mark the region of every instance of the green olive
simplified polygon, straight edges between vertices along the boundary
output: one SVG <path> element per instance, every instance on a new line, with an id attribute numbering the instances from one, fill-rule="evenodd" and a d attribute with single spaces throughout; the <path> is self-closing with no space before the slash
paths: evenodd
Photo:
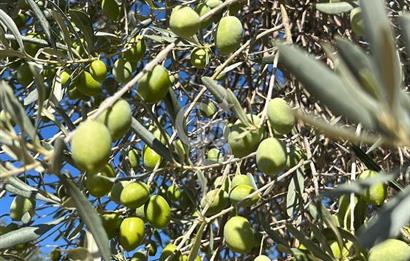
<path id="1" fill-rule="evenodd" d="M 204 69 L 209 62 L 210 58 L 210 56 L 208 48 L 198 48 L 200 47 L 196 48 L 192 51 L 190 60 L 192 65 L 193 66 L 198 69 Z"/>
<path id="2" fill-rule="evenodd" d="M 369 256 L 368 260 L 371 261 L 387 260 L 392 261 L 406 261 L 410 260 L 410 246 L 404 242 L 396 239 L 388 239 L 371 248 L 369 252 Z"/>
<path id="3" fill-rule="evenodd" d="M 256 161 L 258 169 L 266 174 L 271 175 L 277 174 L 279 171 L 283 170 L 286 166 L 286 160 L 287 156 L 284 148 L 280 141 L 275 138 L 267 138 L 260 143 L 256 155 Z"/>
<path id="4" fill-rule="evenodd" d="M 23 221 L 24 223 L 28 223 L 32 218 L 35 214 L 35 201 L 29 198 L 26 198 L 19 195 L 17 195 L 13 200 L 11 205 L 10 208 L 10 216 L 12 220 L 19 221 Z"/>
<path id="5" fill-rule="evenodd" d="M 229 129 L 229 133 L 227 138 L 233 154 L 236 158 L 241 158 L 246 156 L 255 151 L 258 147 L 259 143 L 263 137 L 264 129 L 260 127 L 261 121 L 259 117 L 251 115 L 248 115 L 248 118 L 252 121 L 255 126 L 250 129 L 238 119 Z M 246 136 L 243 132 L 247 132 Z"/>
<path id="6" fill-rule="evenodd" d="M 132 113 L 131 108 L 129 104 L 126 100 L 120 99 L 114 103 L 114 105 L 106 110 L 98 116 L 97 121 L 105 124 L 110 131 L 113 141 L 117 140 L 124 136 L 129 130 L 131 126 L 132 117 Z"/>
<path id="7" fill-rule="evenodd" d="M 177 248 L 174 244 L 170 243 L 171 244 L 166 245 L 163 250 L 160 256 L 159 261 L 163 261 L 167 260 L 168 261 L 180 261 L 181 254 L 180 251 L 176 251 L 177 249 Z"/>
<path id="8" fill-rule="evenodd" d="M 119 243 L 120 241 L 121 246 L 127 251 L 132 251 L 142 243 L 145 236 L 145 229 L 143 220 L 137 217 L 128 217 L 123 220 L 120 226 Z"/>
<path id="9" fill-rule="evenodd" d="M 274 131 L 276 133 L 284 135 L 289 134 L 293 127 L 295 123 L 295 117 L 292 112 L 290 107 L 284 99 L 279 98 L 275 98 L 270 100 L 268 104 L 267 115 L 272 128 Z"/>
<path id="10" fill-rule="evenodd" d="M 137 150 L 135 149 L 130 149 L 128 152 L 128 160 L 131 167 L 131 168 L 135 169 L 136 168 L 139 166 L 139 154 Z"/>
<path id="11" fill-rule="evenodd" d="M 146 48 L 145 43 L 143 36 L 139 35 L 133 38 L 132 38 L 130 42 L 125 46 L 128 49 L 124 52 L 123 56 L 126 60 L 132 62 L 130 63 L 135 64 L 143 58 L 145 53 Z"/>
<path id="12" fill-rule="evenodd" d="M 89 193 L 95 197 L 102 197 L 106 195 L 111 191 L 113 184 L 113 182 L 106 178 L 111 178 L 115 177 L 115 173 L 113 168 L 111 165 L 107 164 L 100 172 L 96 174 L 94 173 L 88 174 L 85 183 L 85 187 L 88 189 Z"/>
<path id="13" fill-rule="evenodd" d="M 155 195 L 151 197 L 145 205 L 145 215 L 146 219 L 150 222 L 152 226 L 163 229 L 164 228 L 169 224 L 171 215 L 171 211 L 170 207 L 168 203 L 162 196 L 158 195 Z"/>
<path id="14" fill-rule="evenodd" d="M 106 166 L 111 152 L 111 144 L 112 142 L 110 133 L 104 124 L 92 120 L 88 120 L 79 124 L 73 135 L 71 143 L 71 147 L 72 157 L 77 166 L 81 169 L 90 173 L 95 173 Z"/>
<path id="15" fill-rule="evenodd" d="M 116 81 L 120 83 L 125 83 L 129 81 L 130 80 L 133 73 L 133 68 L 132 63 L 122 58 L 118 58 L 114 63 L 114 65 L 112 71 L 113 76 Z"/>
<path id="16" fill-rule="evenodd" d="M 244 254 L 249 252 L 255 247 L 257 243 L 255 237 L 255 233 L 251 226 L 249 222 L 245 217 L 239 216 L 234 216 L 229 219 L 226 223 L 224 227 L 224 231 L 223 232 L 225 241 L 229 248 L 233 251 Z"/>
<path id="17" fill-rule="evenodd" d="M 169 73 L 167 69 L 161 65 L 156 65 L 153 70 L 144 75 L 141 79 L 138 84 L 138 92 L 146 102 L 151 103 L 157 103 L 165 97 L 169 90 L 172 84 L 170 80 Z"/>
<path id="18" fill-rule="evenodd" d="M 122 222 L 122 219 L 119 213 L 104 213 L 101 217 L 103 226 L 106 232 L 109 239 L 111 239 L 118 235 L 119 233 L 120 226 Z"/>
<path id="19" fill-rule="evenodd" d="M 371 185 L 368 189 L 367 188 L 364 195 L 364 199 L 369 203 L 376 206 L 381 206 L 384 202 L 386 198 L 387 194 L 387 188 L 385 184 L 381 183 Z M 378 177 L 376 176 L 382 175 L 375 171 L 371 170 L 365 170 L 359 175 L 359 179 L 362 180 L 369 178 Z"/>
<path id="20" fill-rule="evenodd" d="M 76 85 L 80 93 L 87 96 L 95 96 L 102 93 L 101 83 L 92 77 L 92 76 L 89 72 L 85 71 L 83 71 L 78 77 L 76 80 Z"/>
<path id="21" fill-rule="evenodd" d="M 131 182 L 125 186 L 121 192 L 120 197 L 120 202 L 125 206 L 133 209 L 137 208 L 141 206 L 148 200 L 149 194 L 149 190 L 147 185 L 141 182 Z"/>
<path id="22" fill-rule="evenodd" d="M 230 191 L 229 198 L 232 203 L 232 204 L 237 205 L 240 201 L 242 207 L 248 207 L 255 204 L 260 198 L 260 195 L 258 194 L 252 197 L 245 200 L 244 199 L 250 194 L 255 192 L 255 189 L 251 186 L 242 184 L 236 186 Z"/>
<path id="23" fill-rule="evenodd" d="M 161 162 L 161 156 L 152 149 L 150 147 L 146 146 L 144 149 L 143 154 L 143 161 L 144 165 L 146 168 L 151 170 L 155 168 L 155 166 Z"/>
<path id="24" fill-rule="evenodd" d="M 220 20 L 218 25 L 215 39 L 217 48 L 222 55 L 227 55 L 235 51 L 240 47 L 243 30 L 242 24 L 238 18 L 234 16 L 226 16 Z"/>
<path id="25" fill-rule="evenodd" d="M 208 191 L 206 195 L 201 202 L 201 207 L 204 208 L 208 205 L 209 205 L 208 210 L 207 208 L 206 215 L 209 216 L 214 215 L 227 207 L 229 203 L 228 199 L 228 195 L 224 190 L 214 189 L 209 191 Z"/>
<path id="26" fill-rule="evenodd" d="M 188 38 L 196 34 L 200 27 L 201 23 L 199 15 L 189 6 L 177 6 L 172 10 L 169 22 L 169 26 L 172 31 L 179 36 L 183 38 Z"/>
<path id="27" fill-rule="evenodd" d="M 96 80 L 100 82 L 104 80 L 106 76 L 107 72 L 107 68 L 104 62 L 100 60 L 96 60 L 92 62 L 90 66 L 90 73 L 92 77 Z"/>

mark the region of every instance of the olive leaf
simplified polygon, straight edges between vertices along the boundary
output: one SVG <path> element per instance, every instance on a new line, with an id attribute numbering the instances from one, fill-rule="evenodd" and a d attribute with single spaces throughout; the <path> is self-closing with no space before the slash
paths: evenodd
<path id="1" fill-rule="evenodd" d="M 314 8 L 315 8 L 321 12 L 328 14 L 334 15 L 335 14 L 339 14 L 351 11 L 353 8 L 358 6 L 358 1 L 340 1 L 342 2 L 326 3 L 318 3 L 314 4 Z"/>

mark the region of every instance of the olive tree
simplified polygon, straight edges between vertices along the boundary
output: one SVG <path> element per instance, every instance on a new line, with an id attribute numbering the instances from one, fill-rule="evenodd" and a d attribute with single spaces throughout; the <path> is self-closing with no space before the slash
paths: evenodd
<path id="1" fill-rule="evenodd" d="M 364 0 L 358 1 L 195 0 L 191 1 L 134 1 L 128 0 L 76 1 L 21 0 L 0 3 L 0 53 L 1 59 L 0 106 L 0 166 L 2 217 L 0 229 L 0 259 L 20 260 L 167 260 L 408 260 L 410 256 L 410 216 L 407 210 L 410 205 L 409 179 L 407 165 L 410 128 L 407 66 L 407 53 L 410 46 L 410 18 L 404 13 L 410 5 L 401 1 Z"/>

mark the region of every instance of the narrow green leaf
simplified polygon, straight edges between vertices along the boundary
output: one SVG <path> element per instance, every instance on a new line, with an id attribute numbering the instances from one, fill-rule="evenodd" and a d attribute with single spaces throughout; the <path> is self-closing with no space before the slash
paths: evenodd
<path id="1" fill-rule="evenodd" d="M 370 57 L 366 53 L 365 54 L 361 48 L 350 41 L 339 37 L 336 37 L 336 46 L 338 50 L 340 55 L 347 66 L 360 84 L 360 87 L 369 94 L 379 100 L 383 92 L 380 86 L 375 77 L 375 69 Z"/>
<path id="2" fill-rule="evenodd" d="M 307 238 L 304 234 L 299 231 L 294 227 L 290 224 L 287 224 L 286 226 L 290 233 L 296 238 L 305 246 L 307 250 L 311 251 L 314 255 L 323 260 L 327 261 L 331 261 L 333 260 L 329 255 L 325 254 L 321 248 L 313 241 L 312 240 Z"/>
<path id="3" fill-rule="evenodd" d="M 10 115 L 14 122 L 16 122 L 21 128 L 23 133 L 27 134 L 35 141 L 39 141 L 36 131 L 30 119 L 27 115 L 23 107 L 15 96 L 14 97 L 13 91 L 6 81 L 0 81 L 0 103 L 3 107 Z"/>
<path id="4" fill-rule="evenodd" d="M 226 89 L 228 104 L 232 104 L 232 109 L 237 116 L 243 124 L 248 125 L 246 126 L 251 126 L 252 124 L 248 118 L 246 114 L 238 100 L 234 94 L 230 89 Z"/>
<path id="5" fill-rule="evenodd" d="M 111 253 L 109 241 L 100 217 L 94 208 L 87 199 L 72 181 L 65 176 L 60 174 L 60 178 L 66 189 L 68 193 L 74 201 L 77 210 L 80 216 L 82 221 L 87 225 L 88 229 L 92 234 L 100 251 L 102 258 L 107 261 L 111 260 Z"/>
<path id="6" fill-rule="evenodd" d="M 390 107 L 390 108 L 393 113 L 397 113 L 399 103 L 398 103 L 401 85 L 401 68 L 393 34 L 385 8 L 385 1 L 381 0 L 374 0 L 370 1 L 366 0 L 361 0 L 360 3 L 362 10 L 362 14 L 366 30 L 365 31 L 368 42 L 369 41 L 371 50 L 373 55 L 373 60 L 377 74 L 376 74 L 383 85 L 385 100 L 385 104 Z"/>
<path id="7" fill-rule="evenodd" d="M 318 3 L 314 4 L 314 8 L 324 13 L 333 15 L 335 14 L 339 14 L 347 12 L 351 10 L 358 5 L 357 1 L 353 2 L 349 2 L 341 1 L 343 2 L 325 3 Z"/>
<path id="8" fill-rule="evenodd" d="M 1 9 L 0 10 L 0 20 L 11 32 L 14 36 L 19 46 L 19 50 L 23 52 L 24 52 L 24 46 L 22 38 L 18 28 L 11 17 L 7 15 L 8 14 Z"/>
<path id="9" fill-rule="evenodd" d="M 45 16 L 38 6 L 34 1 L 35 0 L 26 0 L 28 4 L 29 4 L 35 15 L 39 21 L 49 42 L 53 48 L 56 48 L 56 44 L 54 40 L 51 35 L 50 26 L 50 25 Z"/>
<path id="10" fill-rule="evenodd" d="M 408 211 L 410 207 L 410 186 L 407 186 L 404 190 L 397 194 L 395 197 L 385 204 L 383 208 L 379 211 L 377 213 L 376 217 L 370 220 L 367 226 L 360 232 L 359 236 L 359 240 L 364 247 L 368 248 L 389 238 L 393 238 L 397 236 L 400 232 L 401 228 L 406 225 L 410 222 L 410 212 Z"/>
<path id="11" fill-rule="evenodd" d="M 304 190 L 304 178 L 301 172 L 300 171 L 296 171 L 296 175 L 293 175 L 291 179 L 289 184 L 288 189 L 286 200 L 286 207 L 288 216 L 291 217 L 297 212 L 301 202 L 301 196 Z"/>
<path id="12" fill-rule="evenodd" d="M 202 222 L 197 232 L 193 245 L 191 249 L 188 257 L 188 261 L 194 261 L 197 256 L 198 256 L 198 252 L 200 248 L 202 236 L 205 230 L 206 224 L 206 222 Z"/>
<path id="13" fill-rule="evenodd" d="M 33 76 L 34 82 L 38 93 L 38 97 L 37 102 L 38 102 L 37 115 L 37 121 L 40 120 L 44 101 L 46 98 L 47 87 L 45 85 L 44 80 L 42 74 L 40 74 L 39 69 L 36 65 L 36 64 L 29 62 L 28 64 L 31 72 Z"/>
<path id="14" fill-rule="evenodd" d="M 0 236 L 0 249 L 8 249 L 16 245 L 29 242 L 38 239 L 41 235 L 49 230 L 50 226 L 48 225 L 39 225 L 41 226 L 29 227 L 23 227 L 13 231 L 7 233 Z"/>
<path id="15" fill-rule="evenodd" d="M 12 50 L 0 50 L 0 57 L 3 58 L 7 58 L 5 57 L 12 58 L 10 57 L 26 58 L 26 55 L 20 51 Z"/>
<path id="16" fill-rule="evenodd" d="M 299 48 L 294 46 L 280 45 L 279 48 L 280 55 L 279 60 L 304 86 L 307 89 L 324 104 L 336 112 L 358 123 L 361 123 L 368 128 L 374 129 L 376 126 L 373 116 L 369 110 L 363 106 L 359 100 L 348 92 L 343 82 L 338 75 L 337 75 L 322 63 L 318 61 L 313 57 L 308 55 Z"/>
<path id="17" fill-rule="evenodd" d="M 80 31 L 84 36 L 84 38 L 87 44 L 86 47 L 89 52 L 92 52 L 94 47 L 94 33 L 91 20 L 90 19 L 87 14 L 81 11 L 75 10 L 70 10 L 69 12 L 73 22 L 80 30 Z"/>
<path id="18" fill-rule="evenodd" d="M 319 202 L 317 205 L 317 209 L 319 210 L 319 214 L 326 225 L 327 227 L 331 229 L 335 236 L 337 241 L 340 248 L 341 249 L 343 249 L 343 240 L 338 230 L 338 224 L 336 224 L 336 222 L 332 217 L 328 209 L 326 208 Z"/>
<path id="19" fill-rule="evenodd" d="M 131 127 L 138 136 L 150 147 L 162 157 L 166 160 L 168 161 L 172 161 L 172 156 L 170 152 L 166 146 L 161 142 L 147 129 L 137 120 L 133 117 L 132 120 Z"/>

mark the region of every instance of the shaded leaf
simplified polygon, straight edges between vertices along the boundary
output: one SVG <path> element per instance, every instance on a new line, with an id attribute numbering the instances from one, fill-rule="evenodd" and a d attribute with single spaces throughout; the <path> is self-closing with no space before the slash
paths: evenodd
<path id="1" fill-rule="evenodd" d="M 80 31 L 84 36 L 84 38 L 87 44 L 86 45 L 86 49 L 90 52 L 92 52 L 94 47 L 94 33 L 91 20 L 90 19 L 87 14 L 81 11 L 75 10 L 70 10 L 69 12 L 72 20 L 76 26 L 80 29 Z"/>
<path id="2" fill-rule="evenodd" d="M 399 234 L 402 227 L 410 222 L 410 212 L 408 211 L 410 208 L 410 186 L 407 186 L 406 188 L 385 204 L 383 208 L 378 211 L 375 217 L 369 221 L 368 225 L 360 232 L 359 237 L 359 241 L 364 247 L 368 248 L 389 238 L 393 238 Z"/>
<path id="3" fill-rule="evenodd" d="M 202 222 L 198 230 L 194 240 L 193 245 L 191 249 L 188 257 L 188 261 L 194 261 L 197 256 L 198 256 L 198 252 L 201 244 L 201 239 L 206 227 L 206 222 Z"/>
<path id="4" fill-rule="evenodd" d="M 14 36 L 19 46 L 20 51 L 24 51 L 24 46 L 23 41 L 21 35 L 17 26 L 14 22 L 12 18 L 5 12 L 1 9 L 0 10 L 0 20 L 11 32 Z"/>
<path id="5" fill-rule="evenodd" d="M 13 91 L 6 81 L 0 81 L 0 103 L 3 107 L 10 115 L 14 122 L 16 122 L 21 128 L 23 133 L 27 134 L 35 141 L 39 141 L 36 131 L 30 119 L 27 115 L 23 107 L 15 96 L 14 97 Z"/>
<path id="6" fill-rule="evenodd" d="M 30 6 L 38 20 L 39 20 L 40 24 L 41 25 L 48 40 L 54 49 L 55 47 L 56 49 L 56 44 L 51 35 L 50 26 L 50 25 L 45 16 L 38 6 L 34 1 L 35 0 L 26 0 L 27 2 Z"/>
<path id="7" fill-rule="evenodd" d="M 87 199 L 72 181 L 63 175 L 60 175 L 60 178 L 66 189 L 69 194 L 73 200 L 77 210 L 80 216 L 82 221 L 86 224 L 88 229 L 93 236 L 99 249 L 101 255 L 103 259 L 107 261 L 111 259 L 111 252 L 108 238 L 104 228 L 100 217 L 94 208 Z"/>
<path id="8" fill-rule="evenodd" d="M 172 161 L 172 156 L 170 152 L 166 146 L 160 141 L 147 129 L 137 120 L 133 117 L 132 120 L 131 127 L 138 136 L 151 148 L 167 161 Z"/>
<path id="9" fill-rule="evenodd" d="M 290 224 L 285 225 L 289 231 L 295 238 L 299 240 L 301 244 L 303 244 L 306 248 L 308 250 L 313 254 L 323 260 L 327 261 L 331 261 L 333 260 L 330 256 L 323 252 L 323 251 L 315 242 L 308 238 L 294 227 Z"/>
<path id="10" fill-rule="evenodd" d="M 353 2 L 349 2 L 343 1 L 342 2 L 326 3 L 318 3 L 314 4 L 314 8 L 315 8 L 321 12 L 328 14 L 339 14 L 347 12 L 351 10 L 358 5 L 357 1 Z"/>
<path id="11" fill-rule="evenodd" d="M 376 124 L 370 111 L 361 104 L 356 97 L 351 95 L 344 86 L 344 82 L 338 76 L 322 63 L 318 61 L 313 57 L 304 53 L 300 48 L 294 46 L 280 45 L 279 48 L 280 55 L 279 60 L 306 88 L 324 104 L 336 112 L 346 117 L 371 129 L 375 128 Z"/>

